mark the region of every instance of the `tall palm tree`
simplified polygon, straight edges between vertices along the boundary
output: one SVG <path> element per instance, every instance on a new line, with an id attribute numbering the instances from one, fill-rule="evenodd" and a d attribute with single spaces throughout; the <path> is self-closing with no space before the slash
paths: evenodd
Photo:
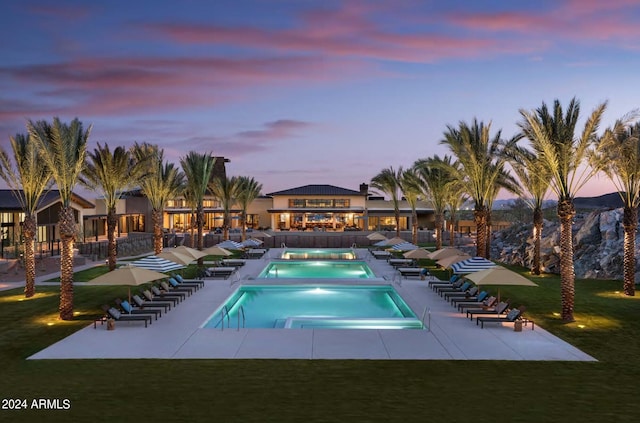
<path id="1" fill-rule="evenodd" d="M 204 246 L 203 232 L 204 218 L 204 208 L 203 204 L 205 195 L 211 178 L 216 158 L 212 155 L 208 153 L 199 153 L 192 151 L 180 159 L 181 166 L 185 175 L 187 189 L 196 207 L 197 245 L 198 250 L 203 250 Z M 198 259 L 198 265 L 202 266 L 203 258 Z"/>
<path id="2" fill-rule="evenodd" d="M 101 194 L 104 198 L 107 215 L 108 259 L 108 266 L 110 271 L 116 269 L 116 243 L 115 234 L 117 223 L 116 205 L 118 201 L 126 191 L 136 186 L 145 175 L 147 163 L 143 161 L 136 161 L 130 151 L 121 146 L 116 147 L 112 153 L 107 143 L 103 147 L 99 142 L 93 152 L 87 152 L 88 159 L 80 180 L 83 185 Z"/>
<path id="3" fill-rule="evenodd" d="M 541 275 L 541 248 L 542 232 L 544 223 L 542 207 L 549 190 L 551 176 L 548 171 L 543 162 L 534 152 L 520 146 L 514 145 L 505 152 L 508 155 L 511 166 L 519 180 L 523 193 L 520 197 L 532 211 L 533 229 L 533 259 L 531 265 L 531 273 L 535 275 Z"/>
<path id="4" fill-rule="evenodd" d="M 414 162 L 413 166 L 422 182 L 423 192 L 431 204 L 434 210 L 436 245 L 437 250 L 442 249 L 442 236 L 447 195 L 448 195 L 448 186 L 453 179 L 449 169 L 452 165 L 450 156 L 445 155 L 443 159 L 437 155 L 430 158 L 420 159 Z"/>
<path id="5" fill-rule="evenodd" d="M 41 196 L 49 188 L 51 179 L 51 170 L 43 163 L 43 159 L 40 155 L 41 151 L 35 142 L 31 141 L 28 135 L 17 134 L 10 138 L 13 153 L 13 164 L 6 151 L 0 145 L 0 177 L 5 180 L 18 200 L 25 215 L 22 228 L 24 247 L 25 281 L 24 293 L 26 298 L 32 297 L 35 293 L 35 283 L 36 273 L 34 243 L 37 227 L 36 212 Z"/>
<path id="6" fill-rule="evenodd" d="M 40 156 L 43 160 L 43 164 L 51 170 L 52 177 L 58 189 L 62 205 L 59 214 L 59 228 L 62 244 L 60 264 L 61 268 L 60 285 L 60 301 L 59 311 L 61 320 L 71 320 L 73 316 L 73 266 L 73 247 L 77 232 L 74 211 L 71 205 L 73 190 L 84 168 L 88 140 L 92 126 L 84 130 L 82 123 L 76 118 L 69 124 L 62 123 L 59 118 L 55 117 L 52 124 L 45 121 L 27 121 L 27 128 L 31 138 L 35 141 L 41 150 Z"/>
<path id="7" fill-rule="evenodd" d="M 636 270 L 635 253 L 636 232 L 638 225 L 638 207 L 640 203 L 640 123 L 629 125 L 630 116 L 616 122 L 613 127 L 606 130 L 604 135 L 597 144 L 591 159 L 592 166 L 604 172 L 613 183 L 622 199 L 624 207 L 623 214 L 624 239 L 623 244 L 623 291 L 625 295 L 635 296 L 635 274 Z"/>
<path id="8" fill-rule="evenodd" d="M 423 191 L 422 181 L 420 179 L 417 171 L 413 168 L 410 168 L 403 171 L 400 175 L 400 179 L 399 179 L 401 191 L 411 209 L 412 217 L 412 242 L 417 245 L 418 241 L 418 230 L 417 205 L 418 200 Z"/>
<path id="9" fill-rule="evenodd" d="M 196 225 L 197 227 L 196 218 L 196 213 L 197 205 L 194 196 L 188 186 L 183 190 L 183 194 L 186 204 L 190 210 L 189 218 L 190 242 L 190 248 L 196 248 L 194 232 Z"/>
<path id="10" fill-rule="evenodd" d="M 582 166 L 588 157 L 589 149 L 597 139 L 597 132 L 603 114 L 606 108 L 606 102 L 598 105 L 588 117 L 581 134 L 576 139 L 575 132 L 580 112 L 579 102 L 573 97 L 565 113 L 559 100 L 555 100 L 551 111 L 544 102 L 540 108 L 532 111 L 520 110 L 522 120 L 518 124 L 529 141 L 533 150 L 551 174 L 550 187 L 558 197 L 557 212 L 560 224 L 560 265 L 562 310 L 561 315 L 563 321 L 568 322 L 574 321 L 575 279 L 572 229 L 575 212 L 573 200 L 575 195 L 596 172 L 595 168 Z"/>
<path id="11" fill-rule="evenodd" d="M 464 191 L 464 187 L 458 180 L 452 180 L 446 185 L 447 189 L 446 190 L 445 201 L 446 209 L 449 213 L 449 245 L 454 247 L 455 243 L 457 215 L 458 211 L 468 199 L 468 197 Z"/>
<path id="12" fill-rule="evenodd" d="M 239 176 L 238 179 L 238 183 L 237 202 L 241 210 L 240 220 L 242 233 L 241 239 L 243 242 L 246 238 L 246 226 L 247 210 L 252 201 L 256 199 L 259 196 L 262 189 L 262 184 L 258 183 L 253 177 Z"/>
<path id="13" fill-rule="evenodd" d="M 215 176 L 209 184 L 209 187 L 214 196 L 220 203 L 223 210 L 223 237 L 225 240 L 229 239 L 229 233 L 231 218 L 231 208 L 236 203 L 238 196 L 238 187 L 239 185 L 237 177 Z"/>
<path id="14" fill-rule="evenodd" d="M 456 158 L 460 168 L 451 168 L 452 175 L 464 186 L 464 190 L 474 201 L 474 221 L 476 225 L 476 238 L 477 256 L 489 258 L 489 251 L 487 250 L 488 222 L 490 215 L 490 206 L 498 191 L 496 187 L 505 182 L 508 178 L 504 166 L 506 159 L 502 154 L 503 144 L 501 140 L 501 130 L 492 137 L 490 135 L 490 124 L 485 124 L 474 119 L 471 125 L 460 121 L 458 128 L 448 125 L 441 143 L 447 145 Z"/>
<path id="15" fill-rule="evenodd" d="M 402 171 L 402 166 L 397 171 L 392 168 L 394 167 L 390 167 L 384 169 L 371 179 L 371 187 L 377 189 L 380 191 L 389 195 L 394 209 L 394 215 L 396 226 L 396 236 L 400 237 L 400 214 L 399 203 L 400 199 L 399 195 L 400 187 L 400 182 Z"/>
<path id="16" fill-rule="evenodd" d="M 158 146 L 146 143 L 139 144 L 135 143 L 132 150 L 137 160 L 142 161 L 148 161 L 148 176 L 144 178 L 140 181 L 140 187 L 152 206 L 152 217 L 154 236 L 154 250 L 155 254 L 161 254 L 163 246 L 163 220 L 164 206 L 167 200 L 172 199 L 179 195 L 183 189 L 184 174 L 172 163 L 164 162 L 164 150 L 158 148 Z"/>

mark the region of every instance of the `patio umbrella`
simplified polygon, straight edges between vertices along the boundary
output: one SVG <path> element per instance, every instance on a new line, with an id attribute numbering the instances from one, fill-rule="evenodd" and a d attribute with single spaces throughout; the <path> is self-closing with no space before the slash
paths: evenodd
<path id="1" fill-rule="evenodd" d="M 388 239 L 386 237 L 385 239 L 376 242 L 372 245 L 379 247 L 382 247 L 387 246 Z"/>
<path id="2" fill-rule="evenodd" d="M 496 266 L 489 269 L 479 271 L 466 275 L 465 278 L 469 279 L 479 286 L 484 285 L 521 286 L 538 286 L 538 285 L 518 273 L 501 266 Z M 498 303 L 500 300 L 500 291 L 498 288 Z"/>
<path id="3" fill-rule="evenodd" d="M 170 250 L 170 251 L 174 251 L 179 253 L 181 254 L 188 255 L 192 257 L 196 260 L 203 257 L 207 255 L 202 251 L 200 251 L 196 249 L 184 246 L 180 246 L 175 248 Z"/>
<path id="4" fill-rule="evenodd" d="M 366 236 L 369 240 L 374 241 L 387 240 L 386 236 L 377 232 L 374 232 Z"/>
<path id="5" fill-rule="evenodd" d="M 165 273 L 184 268 L 185 266 L 176 262 L 159 257 L 153 256 L 149 256 L 142 259 L 131 262 L 131 265 L 147 269 Z"/>
<path id="6" fill-rule="evenodd" d="M 398 251 L 408 251 L 415 250 L 419 248 L 418 246 L 409 242 L 402 242 L 404 243 L 397 244 L 392 246 L 391 249 Z"/>
<path id="7" fill-rule="evenodd" d="M 430 252 L 422 248 L 418 248 L 404 253 L 403 255 L 405 258 L 418 259 L 422 259 L 429 258 Z"/>
<path id="8" fill-rule="evenodd" d="M 436 262 L 439 265 L 444 268 L 448 268 L 455 264 L 455 263 L 469 259 L 471 256 L 467 254 L 463 253 L 462 253 L 455 255 L 446 257 L 441 259 Z"/>
<path id="9" fill-rule="evenodd" d="M 192 256 L 180 253 L 172 249 L 163 250 L 163 251 L 155 256 L 157 257 L 169 260 L 173 262 L 178 263 L 184 265 L 188 265 L 195 260 Z"/>
<path id="10" fill-rule="evenodd" d="M 230 240 L 225 240 L 215 245 L 226 249 L 234 249 L 239 250 L 244 248 L 244 246 L 240 243 Z"/>
<path id="11" fill-rule="evenodd" d="M 128 294 L 129 298 L 129 304 L 131 304 L 131 290 L 130 286 L 136 286 L 156 280 L 167 278 L 167 275 L 162 273 L 131 265 L 126 265 L 90 280 L 86 285 L 129 285 L 129 290 Z"/>
<path id="12" fill-rule="evenodd" d="M 217 246 L 212 246 L 202 251 L 207 254 L 205 255 L 222 256 L 230 256 L 234 253 L 232 253 L 224 248 Z"/>
<path id="13" fill-rule="evenodd" d="M 403 239 L 398 237 L 395 237 L 391 239 L 385 242 L 387 243 L 383 245 L 389 246 L 398 245 L 396 244 L 406 243 L 407 241 Z"/>
<path id="14" fill-rule="evenodd" d="M 457 248 L 447 247 L 436 251 L 432 252 L 429 257 L 430 258 L 437 261 L 438 260 L 443 259 L 447 257 L 461 254 L 465 253 Z"/>
<path id="15" fill-rule="evenodd" d="M 472 257 L 465 260 L 457 262 L 451 265 L 454 274 L 466 274 L 488 269 L 496 266 L 496 264 L 491 261 L 481 257 Z"/>

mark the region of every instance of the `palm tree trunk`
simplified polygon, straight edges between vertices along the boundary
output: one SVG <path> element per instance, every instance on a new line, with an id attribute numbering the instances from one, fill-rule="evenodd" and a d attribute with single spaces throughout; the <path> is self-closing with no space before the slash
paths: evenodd
<path id="1" fill-rule="evenodd" d="M 116 268 L 116 258 L 117 254 L 116 249 L 116 245 L 115 232 L 117 224 L 116 210 L 114 208 L 108 210 L 107 219 L 107 225 L 108 247 L 108 266 L 110 272 Z"/>
<path id="2" fill-rule="evenodd" d="M 154 233 L 154 252 L 156 255 L 161 253 L 163 248 L 163 235 L 162 231 L 163 213 L 163 209 L 157 210 L 152 210 L 152 218 Z"/>
<path id="3" fill-rule="evenodd" d="M 486 248 L 487 244 L 486 240 L 487 232 L 487 223 L 486 208 L 482 207 L 474 210 L 474 220 L 476 227 L 476 256 L 481 257 L 486 257 Z"/>
<path id="4" fill-rule="evenodd" d="M 400 213 L 398 208 L 397 207 L 394 211 L 394 215 L 396 224 L 396 237 L 400 237 Z"/>
<path id="5" fill-rule="evenodd" d="M 75 223 L 73 209 L 68 206 L 61 208 L 59 215 L 59 221 L 62 244 L 60 261 L 61 271 L 59 316 L 63 320 L 72 320 L 74 303 L 73 298 L 73 252 L 75 232 Z"/>
<path id="6" fill-rule="evenodd" d="M 35 280 L 36 274 L 35 259 L 34 242 L 36 230 L 36 222 L 33 215 L 26 215 L 23 224 L 24 250 L 25 278 L 25 287 L 24 291 L 26 299 L 35 295 Z"/>
<path id="7" fill-rule="evenodd" d="M 541 244 L 543 225 L 544 224 L 542 211 L 540 207 L 536 207 L 533 212 L 533 249 L 534 247 L 533 256 L 533 260 L 531 272 L 534 275 L 541 275 Z"/>
<path id="8" fill-rule="evenodd" d="M 489 261 L 491 254 L 491 249 L 492 227 L 492 213 L 490 209 L 489 208 L 486 212 L 487 217 L 486 220 L 486 241 L 485 254 L 484 258 L 488 259 Z"/>
<path id="9" fill-rule="evenodd" d="M 574 256 L 573 252 L 572 227 L 575 211 L 572 200 L 568 199 L 558 201 L 557 211 L 560 222 L 560 265 L 561 287 L 561 294 L 562 308 L 561 312 L 562 320 L 566 322 L 572 322 L 575 320 L 573 315 L 575 296 L 575 275 L 573 258 Z"/>
<path id="10" fill-rule="evenodd" d="M 414 207 L 412 210 L 412 241 L 414 245 L 418 245 L 418 223 L 417 212 Z"/>
<path id="11" fill-rule="evenodd" d="M 625 295 L 630 296 L 635 296 L 635 272 L 636 268 L 635 261 L 635 244 L 637 225 L 638 220 L 637 213 L 637 207 L 625 207 L 623 217 L 624 236 L 623 249 L 623 278 L 624 282 L 623 289 Z"/>
<path id="12" fill-rule="evenodd" d="M 204 210 L 202 205 L 197 206 L 197 216 L 196 218 L 197 222 L 198 250 L 201 251 L 204 249 L 203 231 L 204 215 Z M 199 267 L 203 266 L 203 259 L 202 257 L 198 259 L 197 263 Z"/>
<path id="13" fill-rule="evenodd" d="M 195 225 L 196 227 L 196 219 L 195 212 L 192 210 L 190 217 L 190 247 L 192 248 L 196 248 L 195 242 L 194 229 Z"/>
<path id="14" fill-rule="evenodd" d="M 230 212 L 227 210 L 224 211 L 223 220 L 223 239 L 228 241 L 229 237 L 230 219 Z"/>
<path id="15" fill-rule="evenodd" d="M 456 219 L 456 215 L 455 211 L 451 210 L 450 217 L 450 226 L 449 224 L 450 230 L 449 234 L 450 246 L 454 247 L 455 243 L 455 237 Z"/>
<path id="16" fill-rule="evenodd" d="M 240 221 L 241 225 L 241 241 L 245 241 L 246 239 L 246 210 L 242 210 L 240 218 L 242 219 Z"/>
<path id="17" fill-rule="evenodd" d="M 444 217 L 442 213 L 436 213 L 435 216 L 435 222 L 436 244 L 436 250 L 440 250 L 442 247 L 442 234 L 444 221 Z"/>

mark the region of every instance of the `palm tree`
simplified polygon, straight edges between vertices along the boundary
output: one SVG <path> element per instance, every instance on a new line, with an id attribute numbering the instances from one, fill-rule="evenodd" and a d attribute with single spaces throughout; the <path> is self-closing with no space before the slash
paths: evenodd
<path id="1" fill-rule="evenodd" d="M 158 148 L 158 146 L 146 143 L 138 144 L 136 142 L 132 150 L 134 155 L 138 161 L 148 161 L 148 176 L 144 178 L 140 181 L 140 186 L 144 194 L 150 202 L 152 209 L 152 219 L 154 230 L 154 250 L 155 254 L 161 254 L 163 246 L 163 220 L 164 206 L 167 201 L 176 197 L 183 189 L 184 174 L 173 164 L 164 161 L 164 150 Z"/>
<path id="2" fill-rule="evenodd" d="M 417 245 L 418 241 L 418 232 L 417 203 L 419 198 L 423 191 L 422 184 L 417 172 L 413 167 L 405 170 L 401 173 L 399 182 L 400 182 L 401 191 L 411 209 L 412 215 L 412 242 Z"/>
<path id="3" fill-rule="evenodd" d="M 107 215 L 108 259 L 108 265 L 110 272 L 116 268 L 116 243 L 115 234 L 117 223 L 116 205 L 118 201 L 126 191 L 136 186 L 145 175 L 147 163 L 143 161 L 136 161 L 130 151 L 120 146 L 116 147 L 112 153 L 107 143 L 103 147 L 99 142 L 93 152 L 88 152 L 88 160 L 80 180 L 83 185 L 101 194 L 104 198 Z"/>
<path id="4" fill-rule="evenodd" d="M 457 217 L 457 213 L 463 205 L 468 199 L 464 191 L 464 187 L 458 180 L 452 180 L 446 185 L 445 204 L 449 214 L 449 245 L 454 247 L 455 241 L 455 237 Z"/>
<path id="5" fill-rule="evenodd" d="M 575 131 L 580 112 L 579 102 L 573 97 L 565 113 L 559 101 L 555 100 L 551 111 L 544 102 L 541 107 L 533 111 L 519 110 L 523 120 L 518 124 L 529 141 L 535 154 L 541 159 L 544 166 L 551 175 L 550 186 L 558 198 L 557 211 L 560 223 L 560 270 L 561 282 L 562 320 L 566 322 L 574 321 L 575 280 L 572 229 L 575 212 L 573 201 L 575 194 L 596 172 L 595 168 L 582 166 L 589 155 L 589 149 L 597 139 L 597 131 L 603 114 L 606 108 L 606 102 L 598 105 L 587 119 L 582 132 L 578 138 L 575 137 Z"/>
<path id="6" fill-rule="evenodd" d="M 49 167 L 53 179 L 58 188 L 61 202 L 61 208 L 59 212 L 59 228 L 62 245 L 60 263 L 61 268 L 60 285 L 60 302 L 59 311 L 61 320 L 71 320 L 73 316 L 73 266 L 73 247 L 77 232 L 74 211 L 71 205 L 73 190 L 84 168 L 88 140 L 91 130 L 91 126 L 85 131 L 82 124 L 77 118 L 67 125 L 55 117 L 52 124 L 45 121 L 27 121 L 27 128 L 31 138 L 35 141 L 41 150 L 40 156 L 45 166 Z"/>
<path id="7" fill-rule="evenodd" d="M 186 177 L 186 183 L 187 189 L 196 207 L 196 215 L 197 237 L 198 239 L 197 248 L 202 251 L 204 247 L 203 231 L 204 219 L 204 208 L 203 204 L 208 185 L 210 181 L 216 159 L 210 154 L 191 151 L 184 157 L 180 159 L 181 166 Z M 198 259 L 198 265 L 202 266 L 203 258 Z"/>
<path id="8" fill-rule="evenodd" d="M 443 159 L 437 155 L 431 158 L 417 160 L 412 166 L 417 172 L 422 183 L 423 188 L 423 192 L 430 202 L 434 210 L 435 229 L 436 241 L 436 250 L 442 249 L 442 236 L 444 220 L 444 214 L 446 207 L 446 201 L 448 193 L 448 186 L 453 179 L 451 173 L 448 169 L 452 165 L 450 156 L 445 155 Z"/>
<path id="9" fill-rule="evenodd" d="M 32 297 L 35 293 L 35 281 L 36 273 L 34 244 L 37 227 L 36 212 L 41 196 L 49 187 L 51 179 L 51 171 L 43 162 L 41 152 L 36 143 L 31 140 L 28 135 L 18 134 L 10 138 L 15 168 L 6 151 L 0 146 L 0 177 L 5 180 L 18 200 L 25 215 L 22 228 L 24 247 L 25 281 L 24 293 L 26 298 Z"/>
<path id="10" fill-rule="evenodd" d="M 195 241 L 194 231 L 196 226 L 196 212 L 197 206 L 196 201 L 191 191 L 188 186 L 183 190 L 183 194 L 186 204 L 190 210 L 189 218 L 190 242 L 190 248 L 196 248 Z"/>
<path id="11" fill-rule="evenodd" d="M 548 193 L 551 175 L 547 171 L 542 160 L 533 152 L 525 148 L 518 146 L 513 146 L 505 152 L 510 158 L 510 162 L 511 166 L 519 180 L 523 193 L 520 197 L 532 211 L 533 229 L 533 259 L 531 265 L 531 273 L 535 275 L 541 275 L 541 247 L 542 233 L 544 222 L 542 209 L 544 201 Z"/>
<path id="12" fill-rule="evenodd" d="M 220 203 L 223 210 L 223 237 L 225 240 L 229 239 L 229 233 L 231 213 L 231 207 L 235 204 L 238 197 L 238 178 L 236 177 L 227 178 L 226 176 L 215 176 L 209 184 L 209 187 L 214 196 Z"/>
<path id="13" fill-rule="evenodd" d="M 464 186 L 464 190 L 474 201 L 474 221 L 476 225 L 476 238 L 477 256 L 488 258 L 490 253 L 487 249 L 488 225 L 490 217 L 490 206 L 498 192 L 497 188 L 508 181 L 508 176 L 504 166 L 506 159 L 502 154 L 503 144 L 501 140 L 501 131 L 490 137 L 490 124 L 486 125 L 474 119 L 471 125 L 460 121 L 458 129 L 448 125 L 441 143 L 447 145 L 456 158 L 460 166 L 456 168 L 451 168 L 452 176 Z"/>
<path id="14" fill-rule="evenodd" d="M 638 207 L 640 203 L 640 122 L 629 126 L 630 115 L 622 120 L 618 120 L 613 127 L 607 130 L 601 140 L 597 143 L 591 159 L 592 166 L 604 172 L 613 183 L 622 199 L 624 205 L 623 218 L 624 237 L 623 246 L 623 290 L 625 295 L 635 296 L 635 273 L 636 269 L 635 256 L 635 248 L 636 232 L 638 225 Z"/>
<path id="15" fill-rule="evenodd" d="M 400 181 L 402 173 L 402 166 L 396 172 L 392 167 L 384 169 L 378 174 L 371 179 L 371 186 L 389 195 L 391 199 L 394 209 L 394 215 L 396 226 L 396 237 L 400 237 L 400 220 L 399 199 Z"/>
<path id="16" fill-rule="evenodd" d="M 262 184 L 258 183 L 253 177 L 241 176 L 238 179 L 238 183 L 237 202 L 241 210 L 241 222 L 242 234 L 241 239 L 243 242 L 246 238 L 246 226 L 247 210 L 252 201 L 256 199 L 259 196 L 262 189 Z"/>

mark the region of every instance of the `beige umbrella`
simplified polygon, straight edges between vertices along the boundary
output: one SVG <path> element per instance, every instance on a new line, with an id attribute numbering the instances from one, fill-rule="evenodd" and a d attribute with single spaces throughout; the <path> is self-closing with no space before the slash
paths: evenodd
<path id="1" fill-rule="evenodd" d="M 374 241 L 378 241 L 388 239 L 384 235 L 377 232 L 374 232 L 366 236 L 369 240 Z"/>
<path id="2" fill-rule="evenodd" d="M 156 280 L 167 278 L 167 275 L 162 273 L 131 265 L 126 265 L 97 277 L 88 282 L 87 285 L 123 285 L 136 286 Z M 129 302 L 131 305 L 131 290 L 129 286 Z"/>
<path id="3" fill-rule="evenodd" d="M 444 268 L 449 268 L 452 264 L 471 258 L 471 256 L 467 254 L 463 253 L 462 253 L 455 255 L 446 257 L 441 259 L 436 262 L 439 265 Z"/>
<path id="4" fill-rule="evenodd" d="M 212 246 L 202 251 L 208 255 L 219 256 L 229 256 L 234 254 L 224 248 L 216 246 Z"/>
<path id="5" fill-rule="evenodd" d="M 179 264 L 188 265 L 195 260 L 193 256 L 184 254 L 173 250 L 174 249 L 168 249 L 163 251 L 155 256 L 168 260 L 172 261 Z"/>
<path id="6" fill-rule="evenodd" d="M 477 286 L 484 285 L 520 286 L 538 286 L 538 285 L 518 273 L 501 266 L 495 266 L 495 267 L 488 269 L 468 274 L 464 277 L 474 282 Z M 500 300 L 500 292 L 498 289 L 498 303 Z"/>
<path id="7" fill-rule="evenodd" d="M 197 260 L 198 259 L 203 257 L 207 255 L 207 254 L 203 252 L 196 249 L 184 246 L 180 246 L 173 249 L 168 250 L 170 251 L 174 251 L 179 253 L 182 254 L 190 256 Z"/>
<path id="8" fill-rule="evenodd" d="M 420 259 L 431 258 L 429 257 L 430 253 L 430 252 L 424 249 L 420 248 L 406 252 L 403 254 L 405 258 Z"/>
<path id="9" fill-rule="evenodd" d="M 403 239 L 398 237 L 396 237 L 389 240 L 385 243 L 385 245 L 390 246 L 396 245 L 401 243 L 405 243 L 408 242 Z"/>
<path id="10" fill-rule="evenodd" d="M 451 247 L 447 247 L 430 253 L 430 258 L 434 260 L 438 260 L 443 259 L 450 256 L 456 256 L 454 255 L 464 254 L 464 252 L 458 249 Z"/>

